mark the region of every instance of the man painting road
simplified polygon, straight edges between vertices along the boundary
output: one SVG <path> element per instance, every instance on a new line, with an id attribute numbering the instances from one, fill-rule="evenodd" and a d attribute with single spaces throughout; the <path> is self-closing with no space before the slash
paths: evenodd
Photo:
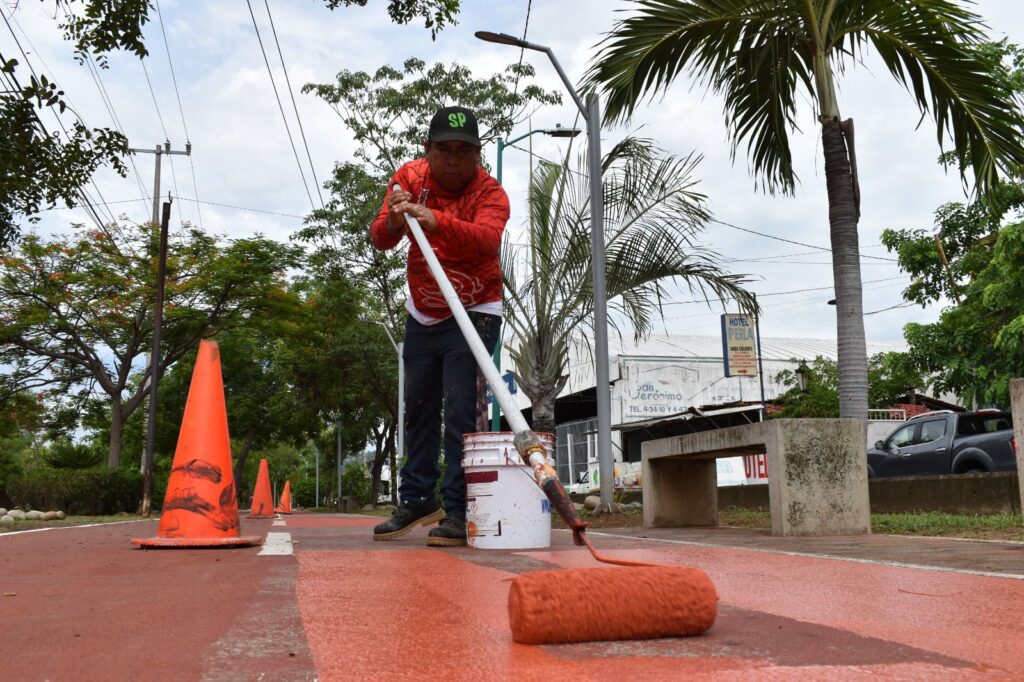
<path id="1" fill-rule="evenodd" d="M 390 519 L 374 528 L 374 540 L 390 540 L 404 535 L 418 525 L 441 524 L 428 532 L 428 546 L 466 545 L 466 491 L 462 460 L 462 436 L 476 429 L 477 367 L 473 356 L 417 244 L 410 238 L 407 267 L 409 292 L 404 350 L 408 459 L 401 471 L 400 504 Z M 425 157 L 403 164 L 390 181 L 384 202 L 371 227 L 371 239 L 377 249 L 394 249 L 407 234 L 406 214 L 417 219 L 489 353 L 493 352 L 500 328 L 502 308 L 501 238 L 509 215 L 509 201 L 503 189 L 480 165 L 480 137 L 474 112 L 462 107 L 444 107 L 431 118 Z M 439 460 L 443 424 L 445 472 L 442 484 L 443 508 L 439 507 L 435 492 L 440 473 Z"/>

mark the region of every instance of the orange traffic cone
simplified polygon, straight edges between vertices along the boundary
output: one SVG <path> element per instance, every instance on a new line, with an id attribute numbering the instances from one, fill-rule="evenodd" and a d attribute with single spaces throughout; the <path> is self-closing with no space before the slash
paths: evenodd
<path id="1" fill-rule="evenodd" d="M 274 511 L 278 513 L 287 514 L 292 514 L 290 498 L 290 481 L 286 481 L 283 491 L 278 504 Z"/>
<path id="2" fill-rule="evenodd" d="M 263 458 L 260 463 L 253 497 L 249 513 L 250 518 L 271 518 L 273 515 L 273 502 L 269 476 L 269 472 L 267 460 Z"/>
<path id="3" fill-rule="evenodd" d="M 133 539 L 132 543 L 145 547 L 195 547 L 240 546 L 260 544 L 261 537 L 240 537 L 238 509 L 231 461 L 230 446 L 218 347 L 216 342 L 203 340 L 200 344 L 187 400 L 172 468 L 163 505 L 157 537 L 146 539 Z"/>

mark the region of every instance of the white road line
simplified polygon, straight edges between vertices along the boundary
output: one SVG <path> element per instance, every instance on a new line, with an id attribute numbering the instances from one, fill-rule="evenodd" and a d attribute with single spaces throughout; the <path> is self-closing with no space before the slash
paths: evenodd
<path id="1" fill-rule="evenodd" d="M 286 522 L 282 519 L 277 519 L 273 521 L 272 522 L 272 526 L 285 526 Z"/>
<path id="2" fill-rule="evenodd" d="M 816 553 L 748 547 L 700 542 L 653 538 L 648 538 L 610 533 L 605 533 L 588 530 L 587 535 L 680 545 L 714 549 L 727 549 L 799 557 L 814 558 L 872 565 L 885 566 L 929 571 L 954 573 L 985 577 L 1002 578 L 1016 580 L 1024 580 L 1024 574 L 990 572 L 965 569 L 880 560 L 858 558 Z M 567 531 L 567 529 L 554 529 Z"/>
<path id="3" fill-rule="evenodd" d="M 122 521 L 75 525 L 54 526 L 50 527 L 43 527 L 18 531 L 11 531 L 0 533 L 0 538 L 10 536 L 47 531 L 52 531 L 76 529 L 118 525 L 130 523 L 139 523 L 154 520 L 159 520 L 158 516 L 151 519 L 137 519 Z"/>
<path id="4" fill-rule="evenodd" d="M 282 532 L 268 532 L 258 556 L 285 556 L 293 554 L 293 546 L 290 533 Z"/>

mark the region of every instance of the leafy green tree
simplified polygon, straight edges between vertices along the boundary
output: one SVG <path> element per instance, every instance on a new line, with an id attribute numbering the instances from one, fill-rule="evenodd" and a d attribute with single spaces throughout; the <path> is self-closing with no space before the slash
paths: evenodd
<path id="1" fill-rule="evenodd" d="M 324 276 L 343 272 L 365 286 L 378 298 L 382 316 L 394 335 L 402 330 L 403 316 L 405 254 L 401 248 L 385 252 L 374 249 L 369 240 L 369 226 L 381 204 L 387 180 L 405 162 L 421 155 L 431 116 L 441 107 L 455 103 L 475 110 L 484 144 L 508 133 L 538 106 L 560 103 L 560 96 L 531 84 L 519 85 L 520 80 L 533 78 L 535 70 L 528 64 L 511 64 L 504 73 L 484 79 L 474 78 L 467 66 L 438 64 L 428 67 L 422 59 L 408 58 L 400 71 L 385 65 L 374 73 L 341 71 L 333 84 L 306 84 L 302 92 L 312 92 L 325 101 L 352 133 L 358 145 L 354 155 L 357 161 L 337 164 L 327 186 L 332 192 L 326 207 L 313 211 L 305 226 L 294 238 L 312 246 L 311 262 Z"/>
<path id="2" fill-rule="evenodd" d="M 139 368 L 141 356 L 151 349 L 158 238 L 149 224 L 102 232 L 80 229 L 70 236 L 56 236 L 48 240 L 33 235 L 22 240 L 15 253 L 0 260 L 0 361 L 14 368 L 10 375 L 13 384 L 46 382 L 51 395 L 84 400 L 96 393 L 107 397 L 111 420 L 108 465 L 115 468 L 120 462 L 123 424 L 147 396 L 149 367 Z M 284 290 L 284 271 L 298 263 L 299 249 L 259 237 L 224 242 L 189 227 L 171 238 L 168 251 L 161 373 L 195 347 L 199 340 L 263 315 L 272 315 Z"/>
<path id="3" fill-rule="evenodd" d="M 704 196 L 695 190 L 694 172 L 700 157 L 661 156 L 649 141 L 627 138 L 609 151 L 603 160 L 603 188 L 606 226 L 606 288 L 611 315 L 629 321 L 638 340 L 647 335 L 662 312 L 661 303 L 666 296 L 665 285 L 674 279 L 717 298 L 738 300 L 746 310 L 755 307 L 751 295 L 741 287 L 745 278 L 722 271 L 716 254 L 696 244 L 696 238 L 709 218 Z M 593 306 L 589 186 L 585 171 L 587 159 L 580 157 L 577 170 L 548 163 L 540 165 L 532 178 L 530 196 L 530 226 L 525 247 L 506 241 L 503 255 L 506 292 L 504 320 L 514 343 L 508 343 L 516 370 L 516 379 L 532 402 L 533 429 L 555 432 L 554 402 L 567 380 L 569 349 L 574 341 L 591 337 Z"/>
<path id="4" fill-rule="evenodd" d="M 778 401 L 783 407 L 783 411 L 773 416 L 785 417 L 833 418 L 839 416 L 839 381 L 838 366 L 835 361 L 819 356 L 809 365 L 804 364 L 796 370 L 783 370 L 776 379 L 789 389 L 779 397 Z M 885 408 L 895 404 L 915 390 L 924 387 L 926 382 L 913 360 L 906 353 L 879 353 L 868 359 L 869 402 L 877 408 Z M 804 386 L 800 386 L 802 378 Z"/>
<path id="5" fill-rule="evenodd" d="M 991 58 L 979 48 L 986 37 L 979 17 L 968 8 L 951 0 L 860 0 L 852 3 L 833 0 L 649 0 L 636 4 L 638 12 L 614 25 L 588 75 L 588 83 L 607 94 L 606 115 L 609 121 L 630 117 L 645 94 L 663 90 L 683 71 L 691 73 L 724 98 L 726 121 L 735 148 L 745 141 L 754 170 L 766 191 L 792 194 L 795 181 L 788 131 L 797 126 L 798 91 L 810 98 L 816 106 L 822 136 L 836 300 L 841 416 L 865 419 L 869 403 L 857 226 L 860 210 L 852 119 L 842 120 L 836 90 L 837 76 L 860 60 L 873 47 L 892 77 L 909 91 L 922 113 L 932 116 L 940 144 L 949 139 L 964 182 L 969 166 L 977 189 L 982 195 L 996 185 L 1001 169 L 1024 162 L 1024 122 L 1013 89 L 991 73 Z"/>
<path id="6" fill-rule="evenodd" d="M 931 383 L 937 392 L 954 392 L 975 406 L 985 403 L 1008 405 L 1008 379 L 1024 370 L 1015 324 L 1024 307 L 1012 297 L 1017 276 L 1014 268 L 1020 265 L 1014 244 L 1019 237 L 1019 221 L 1024 203 L 1024 180 L 1018 167 L 1007 181 L 969 202 L 948 202 L 935 211 L 935 229 L 886 229 L 881 236 L 884 245 L 897 255 L 901 269 L 913 277 L 903 295 L 907 302 L 923 305 L 941 303 L 949 305 L 935 324 L 909 324 L 905 329 L 912 360 L 929 375 Z M 989 73 L 1013 93 L 1024 93 L 1024 51 L 1007 40 L 982 45 L 979 49 L 989 61 Z M 939 159 L 943 164 L 957 163 L 948 153 Z M 1008 233 L 1003 237 L 1003 224 L 1009 220 Z"/>
<path id="7" fill-rule="evenodd" d="M 250 450 L 270 447 L 277 443 L 300 446 L 319 429 L 319 418 L 314 406 L 303 400 L 296 389 L 291 370 L 297 360 L 293 350 L 295 338 L 301 331 L 306 311 L 293 292 L 284 292 L 293 298 L 285 317 L 262 317 L 223 332 L 218 337 L 227 413 L 230 432 L 241 444 L 234 453 L 234 473 L 239 494 L 247 487 L 243 475 Z M 195 354 L 189 353 L 174 365 L 159 387 L 158 414 L 159 435 L 155 450 L 173 455 L 194 367 Z"/>
<path id="8" fill-rule="evenodd" d="M 929 377 L 930 384 L 935 392 L 952 392 L 968 400 L 973 407 L 993 405 L 1005 407 L 1009 405 L 1009 379 L 1024 375 L 1024 236 L 1024 222 L 1015 222 L 1000 229 L 987 244 L 982 240 L 966 250 L 964 258 L 954 262 L 958 265 L 969 258 L 979 262 L 978 270 L 969 273 L 959 291 L 960 303 L 943 309 L 937 322 L 929 324 L 908 323 L 904 330 L 913 360 Z"/>
<path id="9" fill-rule="evenodd" d="M 0 251 L 9 247 L 19 234 L 18 215 L 25 215 L 31 221 L 38 221 L 38 210 L 55 206 L 59 200 L 74 208 L 83 198 L 81 191 L 99 167 L 109 165 L 124 177 L 127 171 L 122 159 L 128 153 L 127 140 L 119 133 L 108 128 L 88 128 L 80 119 L 71 125 L 64 143 L 48 132 L 41 119 L 41 113 L 51 108 L 64 112 L 68 107 L 57 84 L 34 72 L 27 78 L 17 76 L 19 61 L 0 52 L 0 70 L 6 85 L 0 98 L 0 171 Z M 63 8 L 63 17 L 59 23 L 66 39 L 74 44 L 76 57 L 80 62 L 95 59 L 102 68 L 107 68 L 107 52 L 122 50 L 142 58 L 148 55 L 142 31 L 155 5 L 149 0 L 81 0 L 78 11 L 73 11 L 76 0 L 67 0 L 65 8 L 57 3 L 58 15 Z M 433 38 L 448 24 L 453 24 L 460 8 L 460 0 L 388 0 L 387 13 L 394 23 L 405 24 L 422 17 Z M 366 5 L 368 0 L 323 0 L 328 9 Z"/>
<path id="10" fill-rule="evenodd" d="M 65 141 L 47 134 L 39 113 L 52 107 L 64 111 L 63 93 L 43 75 L 32 75 L 28 84 L 23 85 L 14 73 L 19 62 L 0 53 L 0 67 L 8 86 L 0 96 L 0 144 L 4 152 L 0 155 L 0 252 L 9 248 L 19 234 L 18 215 L 25 215 L 35 222 L 41 209 L 54 207 L 59 201 L 74 207 L 80 200 L 80 188 L 86 184 L 99 166 L 110 165 L 123 177 L 127 169 L 121 159 L 128 152 L 126 138 L 118 132 L 103 128 L 89 129 L 80 120 L 72 123 Z"/>
<path id="11" fill-rule="evenodd" d="M 401 164 L 421 154 L 430 119 L 438 107 L 458 103 L 476 111 L 484 142 L 507 134 L 537 106 L 561 102 L 559 95 L 519 81 L 534 77 L 533 68 L 527 64 L 509 66 L 504 73 L 480 80 L 465 66 L 436 64 L 428 68 L 423 60 L 407 59 L 400 71 L 386 65 L 373 73 L 341 71 L 333 84 L 307 84 L 303 90 L 317 94 L 334 110 L 358 143 L 355 162 L 338 163 L 328 184 L 332 196 L 324 209 L 315 210 L 294 238 L 310 246 L 309 264 L 322 294 L 318 299 L 338 309 L 331 313 L 343 337 L 360 341 L 329 366 L 346 368 L 342 382 L 358 377 L 374 391 L 376 408 L 365 405 L 336 412 L 346 425 L 358 414 L 357 424 L 372 423 L 371 414 L 385 419 L 382 424 L 372 425 L 369 430 L 377 452 L 372 467 L 372 499 L 376 502 L 384 458 L 390 456 L 393 471 L 398 465 L 393 442 L 397 421 L 397 361 L 389 341 L 376 325 L 364 325 L 362 332 L 344 328 L 342 320 L 356 320 L 361 315 L 384 322 L 394 339 L 402 339 L 404 327 L 405 250 L 378 251 L 369 241 L 369 226 L 382 202 L 387 181 Z M 322 357 L 322 349 L 347 346 L 339 340 L 336 345 L 326 329 L 325 336 L 311 352 L 311 357 Z M 359 310 L 340 307 L 337 292 L 347 292 L 363 301 Z"/>

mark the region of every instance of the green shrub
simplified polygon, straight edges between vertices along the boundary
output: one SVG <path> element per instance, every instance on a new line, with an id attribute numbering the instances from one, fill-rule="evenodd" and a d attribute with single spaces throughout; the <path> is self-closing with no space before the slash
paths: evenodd
<path id="1" fill-rule="evenodd" d="M 12 477 L 7 487 L 10 498 L 15 506 L 44 510 L 62 510 L 69 514 L 96 515 L 107 515 L 122 512 L 136 513 L 141 502 L 142 490 L 142 475 L 136 471 L 125 469 L 57 469 L 46 467 L 40 467 Z"/>
<path id="2" fill-rule="evenodd" d="M 104 452 L 84 444 L 77 444 L 66 441 L 56 443 L 50 447 L 44 457 L 46 464 L 55 469 L 89 469 L 100 465 L 105 461 Z"/>
<path id="3" fill-rule="evenodd" d="M 342 471 L 342 495 L 354 497 L 359 501 L 360 505 L 369 504 L 372 490 L 372 480 L 365 467 L 361 462 L 354 462 L 351 464 L 346 463 Z"/>
<path id="4" fill-rule="evenodd" d="M 315 479 L 311 478 L 305 478 L 292 486 L 292 501 L 294 506 L 313 508 L 316 503 Z M 324 497 L 321 495 L 321 503 Z"/>

